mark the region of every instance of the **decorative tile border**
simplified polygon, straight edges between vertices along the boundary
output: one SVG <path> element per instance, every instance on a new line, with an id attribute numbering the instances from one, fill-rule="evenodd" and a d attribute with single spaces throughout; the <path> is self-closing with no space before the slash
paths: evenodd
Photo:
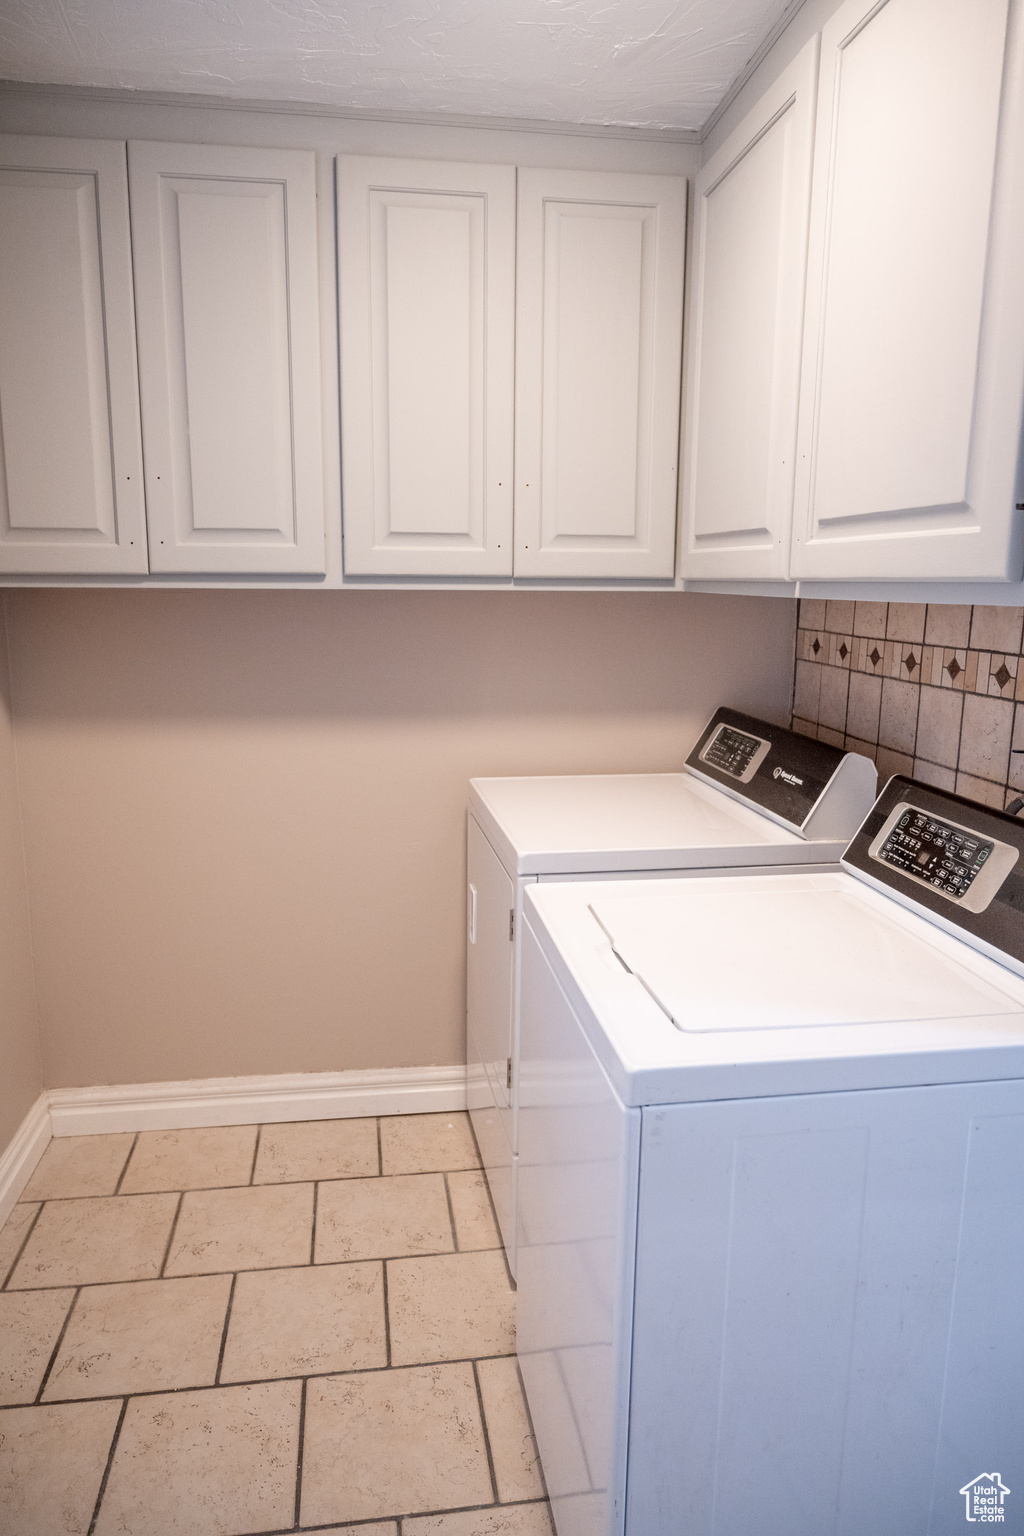
<path id="1" fill-rule="evenodd" d="M 1024 791 L 1024 609 L 987 606 L 843 602 L 801 600 L 795 650 L 793 727 L 805 734 L 864 753 L 875 760 L 882 780 L 899 771 L 1001 808 Z"/>

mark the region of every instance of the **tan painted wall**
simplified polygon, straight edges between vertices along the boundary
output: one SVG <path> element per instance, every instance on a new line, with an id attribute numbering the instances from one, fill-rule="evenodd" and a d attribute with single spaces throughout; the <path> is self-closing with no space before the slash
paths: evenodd
<path id="1" fill-rule="evenodd" d="M 724 700 L 783 722 L 790 711 L 795 604 L 784 600 L 672 594 L 22 591 L 8 595 L 17 733 L 46 1084 L 57 1086 L 285 1071 L 447 1063 L 463 1059 L 464 802 L 471 774 L 673 769 L 713 706 Z"/>
<path id="2" fill-rule="evenodd" d="M 18 801 L 18 781 L 12 725 L 7 645 L 3 617 L 0 610 L 0 1153 L 7 1145 L 42 1088 L 21 822 Z"/>

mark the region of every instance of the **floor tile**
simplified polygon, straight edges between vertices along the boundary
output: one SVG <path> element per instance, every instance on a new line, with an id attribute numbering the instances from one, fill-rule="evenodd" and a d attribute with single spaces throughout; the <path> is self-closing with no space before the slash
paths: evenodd
<path id="1" fill-rule="evenodd" d="M 467 1113 L 415 1114 L 381 1118 L 382 1171 L 385 1175 L 393 1174 L 453 1170 L 479 1167 L 479 1161 Z"/>
<path id="2" fill-rule="evenodd" d="M 447 1507 L 489 1503 L 493 1498 L 472 1367 L 463 1363 L 310 1380 L 307 1392 L 300 1524 L 311 1525 L 333 1521 L 355 1521 Z"/>
<path id="3" fill-rule="evenodd" d="M 254 1183 L 259 1184 L 288 1181 L 334 1179 L 375 1175 L 379 1172 L 376 1119 L 359 1118 L 355 1119 L 264 1125 L 262 1129 Z"/>
<path id="4" fill-rule="evenodd" d="M 528 1417 L 519 1377 L 516 1359 L 512 1357 L 478 1361 L 477 1367 L 486 1424 L 500 1501 L 506 1502 L 543 1498 L 545 1493 L 538 1455 Z"/>
<path id="5" fill-rule="evenodd" d="M 96 1536 L 224 1536 L 276 1529 L 293 1525 L 301 1391 L 300 1382 L 276 1382 L 130 1399 L 96 1528 Z"/>
<path id="6" fill-rule="evenodd" d="M 140 1134 L 121 1187 L 121 1193 L 202 1189 L 249 1184 L 257 1133 L 257 1126 L 230 1126 L 146 1132 Z"/>
<path id="7" fill-rule="evenodd" d="M 489 1249 L 502 1246 L 495 1222 L 483 1171 L 472 1170 L 465 1172 L 453 1172 L 447 1176 L 459 1250 Z"/>
<path id="8" fill-rule="evenodd" d="M 87 1288 L 81 1291 L 43 1397 L 48 1400 L 170 1390 L 214 1383 L 231 1281 L 229 1274 L 195 1278 L 136 1282 Z"/>
<path id="9" fill-rule="evenodd" d="M 502 1507 L 496 1507 L 474 1511 L 463 1511 L 423 1517 L 403 1522 L 403 1536 L 553 1536 L 553 1529 L 546 1501 Z"/>
<path id="10" fill-rule="evenodd" d="M 85 1284 L 157 1278 L 179 1199 L 174 1193 L 55 1201 L 45 1204 L 9 1283 L 9 1289 Z"/>
<path id="11" fill-rule="evenodd" d="M 86 1536 L 122 1405 L 115 1401 L 8 1409 L 0 1413 L 0 1531 L 5 1536 Z"/>
<path id="12" fill-rule="evenodd" d="M 313 1211 L 313 1184 L 288 1185 L 201 1191 L 185 1194 L 165 1272 L 166 1276 L 305 1264 L 310 1261 Z"/>
<path id="13" fill-rule="evenodd" d="M 339 1536 L 398 1536 L 398 1522 L 390 1521 L 379 1522 L 325 1526 L 317 1527 L 315 1536 L 331 1536 L 334 1532 Z"/>
<path id="14" fill-rule="evenodd" d="M 336 1181 L 320 1185 L 317 1206 L 316 1259 L 318 1263 L 453 1251 L 454 1246 L 443 1174 L 430 1174 Z"/>
<path id="15" fill-rule="evenodd" d="M 0 1286 L 3 1285 L 16 1259 L 34 1218 L 40 1207 L 38 1203 L 16 1205 L 0 1231 Z"/>
<path id="16" fill-rule="evenodd" d="M 423 1361 L 467 1359 L 485 1355 L 512 1354 L 515 1347 L 515 1299 L 500 1250 L 397 1260 L 388 1262 L 388 1302 L 393 1365 L 408 1365 Z"/>
<path id="17" fill-rule="evenodd" d="M 28 1404 L 34 1401 L 51 1354 L 65 1320 L 75 1293 L 72 1289 L 38 1292 L 8 1292 L 0 1295 L 0 1405 Z"/>
<path id="18" fill-rule="evenodd" d="M 383 1287 L 383 1266 L 378 1262 L 260 1271 L 238 1275 L 220 1380 L 227 1382 L 383 1367 L 387 1364 Z"/>
<path id="19" fill-rule="evenodd" d="M 107 1135 L 89 1135 L 52 1138 L 20 1198 L 27 1201 L 90 1196 L 114 1195 L 134 1140 L 134 1133 Z"/>

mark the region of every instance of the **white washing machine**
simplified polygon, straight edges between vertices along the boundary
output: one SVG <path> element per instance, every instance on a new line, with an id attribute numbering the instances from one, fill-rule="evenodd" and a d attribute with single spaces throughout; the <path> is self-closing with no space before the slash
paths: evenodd
<path id="1" fill-rule="evenodd" d="M 732 710 L 720 709 L 698 738 L 681 773 L 475 779 L 471 781 L 468 826 L 467 1073 L 468 1101 L 512 1273 L 516 1274 L 516 1239 L 519 925 L 524 890 L 531 884 L 588 876 L 619 879 L 638 874 L 717 873 L 723 869 L 835 863 L 875 798 L 877 779 L 873 762 Z"/>
<path id="2" fill-rule="evenodd" d="M 974 1521 L 1024 1531 L 1024 826 L 1009 816 L 897 776 L 890 781 L 844 856 L 841 869 L 656 882 L 537 884 L 525 895 L 521 992 L 518 1353 L 560 1536 L 948 1536 Z"/>

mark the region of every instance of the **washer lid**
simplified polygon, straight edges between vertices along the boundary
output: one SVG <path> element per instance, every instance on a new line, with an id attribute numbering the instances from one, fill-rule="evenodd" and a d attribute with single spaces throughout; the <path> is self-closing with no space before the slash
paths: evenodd
<path id="1" fill-rule="evenodd" d="M 726 889 L 717 882 L 702 882 L 685 893 L 598 897 L 589 907 L 623 965 L 632 972 L 680 1031 L 701 1033 L 951 1019 L 1020 1012 L 1020 1003 L 861 899 L 855 889 L 780 890 Z"/>

